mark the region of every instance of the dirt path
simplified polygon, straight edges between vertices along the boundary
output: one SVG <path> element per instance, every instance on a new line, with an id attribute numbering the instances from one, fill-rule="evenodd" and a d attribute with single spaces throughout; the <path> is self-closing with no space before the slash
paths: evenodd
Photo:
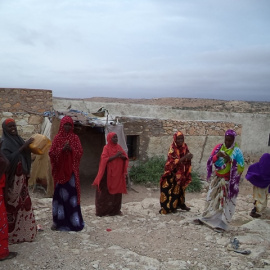
<path id="1" fill-rule="evenodd" d="M 37 222 L 43 226 L 44 231 L 39 232 L 35 242 L 12 245 L 10 249 L 20 253 L 15 259 L 0 263 L 0 269 L 61 269 L 65 270 L 74 269 L 98 269 L 103 270 L 108 269 L 131 269 L 163 270 L 186 269 L 209 269 L 213 270 L 228 269 L 270 269 L 270 210 L 259 220 L 253 220 L 248 214 L 252 206 L 251 186 L 246 182 L 242 182 L 236 210 L 230 231 L 226 233 L 217 233 L 205 226 L 193 225 L 192 220 L 201 214 L 204 206 L 205 193 L 187 193 L 187 205 L 192 207 L 190 212 L 179 211 L 175 214 L 165 216 L 158 214 L 159 206 L 159 188 L 149 188 L 142 186 L 132 186 L 133 190 L 123 197 L 122 211 L 125 215 L 113 217 L 95 217 L 94 190 L 89 184 L 82 186 L 82 211 L 85 222 L 85 227 L 81 233 L 50 231 L 51 221 L 51 198 L 43 198 L 42 194 L 35 192 L 32 196 Z M 235 238 L 239 239 L 241 249 L 250 250 L 251 255 L 243 255 L 227 249 L 230 245 L 230 240 Z"/>

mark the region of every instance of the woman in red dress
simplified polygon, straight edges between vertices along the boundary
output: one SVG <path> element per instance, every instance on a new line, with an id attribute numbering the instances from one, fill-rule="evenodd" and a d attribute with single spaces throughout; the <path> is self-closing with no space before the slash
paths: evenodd
<path id="1" fill-rule="evenodd" d="M 10 252 L 8 246 L 8 226 L 7 215 L 4 200 L 4 195 L 3 190 L 5 186 L 5 179 L 6 179 L 5 175 L 5 171 L 9 163 L 7 159 L 5 158 L 0 149 L 0 261 L 1 261 L 14 258 L 17 254 L 16 252 Z M 2 140 L 0 143 L 0 147 L 1 149 Z"/>
<path id="2" fill-rule="evenodd" d="M 52 173 L 54 181 L 53 210 L 53 224 L 51 228 L 52 230 L 67 231 L 81 231 L 84 227 L 84 223 L 80 206 L 80 192 L 79 169 L 80 162 L 83 152 L 79 137 L 73 132 L 74 126 L 72 118 L 68 116 L 62 118 L 58 134 L 54 138 L 49 154 L 52 167 Z"/>
<path id="3" fill-rule="evenodd" d="M 117 215 L 122 215 L 121 209 L 122 197 L 122 193 L 127 193 L 126 186 L 126 179 L 128 163 L 128 157 L 124 150 L 118 143 L 118 138 L 116 133 L 110 132 L 107 136 L 107 145 L 105 145 L 101 156 L 98 173 L 93 183 L 93 185 L 97 186 L 96 193 L 96 198 L 95 202 L 96 208 L 96 216 Z"/>

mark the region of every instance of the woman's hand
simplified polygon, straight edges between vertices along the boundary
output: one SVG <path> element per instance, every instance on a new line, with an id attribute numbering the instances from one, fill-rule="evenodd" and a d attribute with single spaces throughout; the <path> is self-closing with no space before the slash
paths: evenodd
<path id="1" fill-rule="evenodd" d="M 181 158 L 179 160 L 179 164 L 183 163 L 187 161 L 189 161 L 193 158 L 193 154 L 189 153 L 187 154 Z"/>
<path id="2" fill-rule="evenodd" d="M 26 146 L 24 147 L 27 147 L 32 143 L 34 142 L 34 138 L 31 138 L 27 140 L 24 145 Z"/>
<path id="3" fill-rule="evenodd" d="M 115 155 L 110 157 L 108 161 L 110 162 L 111 161 L 117 158 L 120 158 L 124 160 L 125 159 L 127 159 L 125 155 L 120 151 L 118 151 Z"/>
<path id="4" fill-rule="evenodd" d="M 63 149 L 63 151 L 71 151 L 72 150 L 70 146 L 68 141 L 67 141 L 64 146 Z"/>
<path id="5" fill-rule="evenodd" d="M 121 157 L 122 153 L 121 151 L 118 151 L 115 155 L 116 159 L 118 157 Z"/>
<path id="6" fill-rule="evenodd" d="M 227 163 L 231 161 L 231 159 L 229 155 L 227 154 L 225 154 L 224 161 Z"/>
<path id="7" fill-rule="evenodd" d="M 227 153 L 220 151 L 219 153 L 218 151 L 217 157 L 222 157 L 224 159 L 225 163 L 229 162 L 231 159 L 229 155 Z"/>
<path id="8" fill-rule="evenodd" d="M 126 159 L 126 156 L 120 151 L 119 150 L 115 156 L 117 159 L 118 157 L 122 159 Z"/>
<path id="9" fill-rule="evenodd" d="M 184 156 L 186 160 L 191 160 L 193 158 L 193 154 L 189 153 Z"/>
<path id="10" fill-rule="evenodd" d="M 20 148 L 19 151 L 22 151 L 30 147 L 29 146 L 29 145 L 34 142 L 34 138 L 32 138 L 28 139 Z"/>

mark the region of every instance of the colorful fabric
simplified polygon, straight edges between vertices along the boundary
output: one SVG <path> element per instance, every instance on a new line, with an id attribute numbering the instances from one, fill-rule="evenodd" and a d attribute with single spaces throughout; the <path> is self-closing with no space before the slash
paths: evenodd
<path id="1" fill-rule="evenodd" d="M 191 161 L 189 160 L 179 163 L 179 160 L 190 152 L 187 145 L 185 142 L 180 146 L 177 145 L 176 140 L 178 136 L 184 136 L 182 132 L 178 131 L 173 136 L 173 141 L 171 145 L 168 153 L 167 160 L 165 165 L 164 172 L 160 180 L 160 203 L 161 207 L 160 214 L 166 214 L 175 211 L 181 202 L 185 202 L 185 190 L 191 181 Z"/>
<path id="2" fill-rule="evenodd" d="M 15 175 L 17 168 L 18 163 L 21 162 L 22 166 L 23 174 L 28 175 L 29 175 L 31 167 L 31 153 L 29 149 L 26 149 L 20 152 L 19 150 L 24 144 L 25 143 L 23 139 L 18 135 L 13 135 L 7 132 L 7 123 L 11 123 L 6 120 L 2 124 L 3 133 L 2 136 L 3 142 L 1 148 L 4 155 L 9 161 L 9 165 L 6 172 L 6 186 L 8 187 L 12 187 L 14 181 Z"/>
<path id="3" fill-rule="evenodd" d="M 235 138 L 237 135 L 237 133 L 233 130 L 230 129 L 225 132 L 225 136 L 233 136 Z M 233 145 L 232 146 L 233 148 Z"/>
<path id="4" fill-rule="evenodd" d="M 176 143 L 176 138 L 181 135 L 184 136 L 182 132 L 178 131 L 173 136 L 173 141 L 170 147 L 168 154 L 164 172 L 160 180 L 160 184 L 161 183 L 165 180 L 168 175 L 174 174 L 176 182 L 181 186 L 185 187 L 189 186 L 188 185 L 191 181 L 191 162 L 190 160 L 179 163 L 180 158 L 181 158 L 186 155 L 189 151 L 187 144 L 185 143 L 184 142 L 182 146 L 178 146 Z"/>
<path id="5" fill-rule="evenodd" d="M 251 165 L 250 165 L 246 174 L 246 179 L 253 185 L 260 188 L 267 188 L 270 184 L 270 153 L 266 153 L 261 156 L 260 161 Z M 269 194 L 270 192 L 270 186 L 269 188 Z"/>
<path id="6" fill-rule="evenodd" d="M 122 193 L 111 194 L 108 190 L 107 181 L 107 175 L 106 170 L 100 182 L 99 188 L 100 190 L 96 189 L 95 203 L 96 209 L 96 216 L 101 216 L 99 217 L 106 216 L 110 216 L 119 215 L 121 214 L 122 194 Z"/>
<path id="7" fill-rule="evenodd" d="M 262 188 L 254 186 L 253 187 L 253 193 L 254 205 L 256 208 L 256 213 L 260 213 L 264 210 L 266 209 L 268 201 L 268 194 L 270 187 L 270 186 L 265 187 L 267 188 Z"/>
<path id="8" fill-rule="evenodd" d="M 207 162 L 207 180 L 209 180 L 212 174 L 212 170 L 213 164 L 215 169 L 215 174 L 226 179 L 229 183 L 228 198 L 237 197 L 239 190 L 239 184 L 241 175 L 244 169 L 244 158 L 242 152 L 235 141 L 234 142 L 229 149 L 226 147 L 225 143 L 216 145 L 213 150 Z M 230 156 L 230 161 L 226 162 L 223 157 L 216 157 L 219 151 L 223 152 Z M 234 136 L 232 131 L 230 130 L 225 133 L 225 135 Z"/>
<path id="9" fill-rule="evenodd" d="M 28 179 L 29 177 L 24 174 L 23 175 L 22 164 L 23 163 L 19 162 L 16 172 L 14 181 L 13 186 L 8 188 L 8 200 L 6 204 L 7 215 L 8 219 L 9 243 L 12 244 L 23 242 L 30 242 L 34 240 L 36 236 L 37 230 L 34 213 L 32 207 L 31 199 L 29 195 L 28 188 Z"/>
<path id="10" fill-rule="evenodd" d="M 98 190 L 100 190 L 100 183 L 106 169 L 107 171 L 107 184 L 108 192 L 111 194 L 123 193 L 127 193 L 126 186 L 126 179 L 128 164 L 128 157 L 126 153 L 123 149 L 119 144 L 114 144 L 112 141 L 112 137 L 117 133 L 110 132 L 107 136 L 107 145 L 104 146 L 99 165 L 99 169 L 96 177 L 93 183 L 93 185 L 97 186 Z M 127 159 L 116 158 L 109 162 L 110 157 L 114 156 L 117 152 L 121 152 Z"/>
<path id="11" fill-rule="evenodd" d="M 177 208 L 181 206 L 185 205 L 185 190 L 186 188 L 181 186 L 175 181 L 175 177 L 173 175 L 172 178 L 166 180 L 162 182 L 160 189 L 161 193 L 160 194 L 160 202 L 161 208 L 159 212 L 161 214 L 166 214 L 176 212 Z"/>
<path id="12" fill-rule="evenodd" d="M 8 240 L 8 225 L 6 209 L 4 201 L 3 188 L 5 185 L 5 176 L 3 173 L 2 176 L 0 174 L 0 259 L 4 258 L 9 255 Z M 1 166 L 2 166 L 2 162 L 0 165 Z"/>
<path id="13" fill-rule="evenodd" d="M 78 136 L 73 132 L 74 126 L 72 118 L 68 116 L 64 116 L 61 121 L 58 134 L 55 137 L 52 143 L 49 153 L 51 163 L 52 167 L 52 173 L 54 181 L 55 188 L 57 184 L 64 184 L 70 181 L 73 172 L 75 176 L 75 183 L 77 191 L 77 196 L 78 204 L 80 204 L 80 191 L 79 170 L 79 166 L 81 157 L 83 153 L 83 150 Z M 67 133 L 64 128 L 64 124 L 70 123 L 72 127 L 70 131 Z M 63 148 L 67 142 L 70 146 L 72 151 L 63 151 Z"/>
<path id="14" fill-rule="evenodd" d="M 77 202 L 77 192 L 75 184 L 75 177 L 73 173 L 70 181 L 63 184 L 57 183 L 55 189 L 53 197 L 52 207 L 53 219 L 53 224 L 56 229 L 60 231 L 81 231 L 84 227 L 84 223 L 82 215 L 80 206 Z"/>
<path id="15" fill-rule="evenodd" d="M 239 190 L 239 183 L 241 175 L 244 169 L 244 160 L 243 155 L 235 140 L 236 132 L 232 130 L 225 131 L 225 136 L 233 136 L 233 142 L 229 148 L 226 147 L 225 143 L 216 145 L 212 151 L 207 163 L 207 180 L 211 179 L 208 192 L 207 195 L 205 207 L 202 217 L 198 219 L 211 227 L 221 229 L 228 230 L 230 222 L 234 213 L 236 204 L 236 200 Z M 228 161 L 217 155 L 221 151 L 227 154 L 230 158 Z M 211 178 L 213 164 L 215 169 L 215 175 Z"/>
<path id="16" fill-rule="evenodd" d="M 228 230 L 230 222 L 235 211 L 236 201 L 236 197 L 230 198 L 228 196 L 229 183 L 223 178 L 216 175 L 213 178 L 210 184 L 209 189 L 207 194 L 205 208 L 201 218 L 198 219 L 212 228 L 219 228 L 224 230 Z"/>

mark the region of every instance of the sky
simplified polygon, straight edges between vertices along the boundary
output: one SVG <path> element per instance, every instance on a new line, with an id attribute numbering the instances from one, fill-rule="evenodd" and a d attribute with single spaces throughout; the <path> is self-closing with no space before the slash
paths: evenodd
<path id="1" fill-rule="evenodd" d="M 129 98 L 160 98 L 165 97 L 221 99 L 226 100 L 270 101 L 270 0 L 264 0 L 58 0 L 0 0 L 0 88 L 52 89 L 54 97 L 77 98 L 104 97 Z"/>

